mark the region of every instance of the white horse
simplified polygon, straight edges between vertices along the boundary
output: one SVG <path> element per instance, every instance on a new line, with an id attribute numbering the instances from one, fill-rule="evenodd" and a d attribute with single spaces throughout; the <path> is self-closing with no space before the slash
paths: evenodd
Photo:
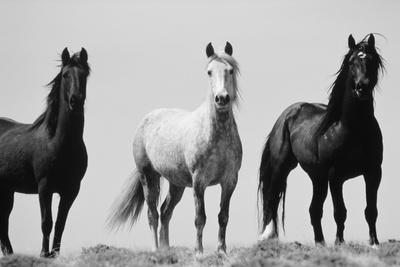
<path id="1" fill-rule="evenodd" d="M 195 224 L 197 232 L 197 237 L 195 250 L 199 253 L 203 253 L 202 234 L 206 219 L 204 200 L 204 193 L 207 186 L 220 184 L 221 192 L 220 211 L 218 217 L 219 225 L 218 242 L 218 251 L 226 252 L 225 234 L 229 215 L 229 205 L 232 194 L 236 186 L 242 159 L 242 147 L 233 113 L 233 106 L 238 100 L 237 75 L 239 71 L 237 62 L 232 56 L 232 45 L 227 41 L 224 52 L 216 53 L 210 42 L 205 50 L 209 61 L 207 68 L 211 88 L 206 99 L 197 109 L 192 112 L 176 109 L 158 109 L 148 114 L 138 128 L 133 141 L 133 152 L 136 168 L 121 196 L 117 201 L 108 221 L 112 227 L 118 227 L 130 219 L 131 225 L 137 220 L 145 200 L 148 206 L 148 220 L 154 239 L 154 250 L 159 247 L 157 231 L 159 216 L 157 209 L 160 192 L 160 176 L 166 178 L 169 182 L 169 192 L 161 207 L 160 247 L 169 247 L 169 224 L 174 208 L 180 200 L 186 187 L 193 187 L 193 192 L 195 204 Z"/>

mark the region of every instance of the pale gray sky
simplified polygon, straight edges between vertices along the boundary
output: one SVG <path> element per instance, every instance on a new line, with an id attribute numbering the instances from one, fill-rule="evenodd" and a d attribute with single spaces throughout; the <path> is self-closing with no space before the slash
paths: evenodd
<path id="1" fill-rule="evenodd" d="M 239 80 L 243 98 L 236 117 L 244 149 L 243 162 L 238 184 L 233 196 L 227 234 L 228 247 L 251 244 L 257 240 L 256 192 L 258 167 L 262 148 L 266 137 L 280 113 L 290 104 L 298 101 L 327 102 L 328 89 L 347 49 L 347 37 L 351 32 L 358 41 L 369 32 L 378 32 L 386 36 L 387 40 L 377 36 L 376 43 L 387 62 L 387 71 L 376 94 L 376 115 L 383 131 L 385 149 L 384 153 L 383 178 L 379 194 L 378 236 L 382 240 L 400 237 L 398 204 L 400 200 L 398 173 L 399 126 L 398 121 L 400 92 L 396 78 L 400 72 L 400 57 L 398 52 L 400 40 L 398 11 L 400 2 L 394 0 L 374 1 L 249 1 L 69 1 L 3 1 L 0 5 L 0 115 L 24 122 L 33 122 L 43 110 L 48 89 L 43 86 L 57 75 L 59 54 L 66 45 L 72 51 L 79 51 L 82 45 L 87 49 L 93 72 L 88 82 L 86 109 L 85 139 L 89 155 L 89 167 L 82 184 L 81 191 L 71 210 L 63 239 L 63 251 L 78 251 L 81 247 L 102 243 L 131 248 L 148 248 L 152 242 L 145 211 L 132 231 L 109 233 L 104 224 L 111 205 L 133 167 L 131 146 L 134 130 L 144 115 L 154 109 L 162 107 L 175 107 L 193 110 L 203 101 L 208 88 L 205 49 L 208 42 L 212 41 L 215 47 L 222 48 L 227 40 L 232 43 L 235 57 L 241 66 L 242 73 Z M 286 233 L 283 240 L 312 242 L 313 236 L 307 208 L 311 199 L 311 183 L 305 173 L 298 168 L 288 178 Z M 39 208 L 37 195 L 17 195 L 10 222 L 10 237 L 16 252 L 39 254 L 41 241 Z M 363 179 L 358 178 L 345 184 L 344 190 L 348 213 L 345 234 L 347 240 L 368 240 L 368 228 L 364 219 L 365 193 Z M 176 209 L 170 227 L 171 244 L 194 247 L 195 235 L 192 191 L 188 188 Z M 206 192 L 207 223 L 204 232 L 204 245 L 216 248 L 218 223 L 219 187 L 211 187 Z M 332 242 L 336 231 L 332 213 L 332 203 L 328 195 L 324 211 L 323 225 L 327 241 Z"/>

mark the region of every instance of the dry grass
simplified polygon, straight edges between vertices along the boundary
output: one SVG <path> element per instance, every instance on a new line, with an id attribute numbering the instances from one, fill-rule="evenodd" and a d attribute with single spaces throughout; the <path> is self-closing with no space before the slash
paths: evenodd
<path id="1" fill-rule="evenodd" d="M 400 266 L 400 242 L 393 240 L 380 245 L 379 249 L 373 249 L 367 246 L 355 243 L 336 247 L 318 247 L 301 244 L 297 242 L 291 243 L 283 243 L 275 241 L 262 241 L 251 247 L 234 248 L 229 251 L 228 256 L 215 252 L 196 257 L 192 249 L 181 247 L 174 247 L 170 249 L 156 252 L 142 251 L 135 251 L 103 245 L 82 249 L 82 253 L 74 257 L 60 257 L 54 260 L 48 260 L 30 256 L 16 255 L 0 258 L 0 266 L 41 266 L 45 267 L 50 266 L 139 266 L 253 266 L 348 266 Z"/>

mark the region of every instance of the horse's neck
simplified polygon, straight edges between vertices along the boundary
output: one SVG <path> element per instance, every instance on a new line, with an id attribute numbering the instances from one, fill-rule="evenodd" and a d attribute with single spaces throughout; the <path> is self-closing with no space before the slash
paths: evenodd
<path id="1" fill-rule="evenodd" d="M 69 110 L 68 105 L 65 100 L 60 100 L 60 102 L 57 119 L 56 127 L 54 135 L 51 139 L 55 143 L 61 144 L 61 143 L 77 141 L 81 140 L 83 135 L 84 121 L 84 117 L 83 113 L 81 114 L 74 114 Z"/>
<path id="2" fill-rule="evenodd" d="M 352 88 L 346 87 L 343 102 L 341 115 L 340 119 L 341 123 L 347 127 L 360 129 L 362 125 L 366 125 L 366 121 L 367 122 L 374 118 L 374 114 L 373 99 L 364 100 L 359 100 L 354 98 L 352 94 Z"/>
<path id="3" fill-rule="evenodd" d="M 207 102 L 202 105 L 203 111 L 203 124 L 205 128 L 208 133 L 208 137 L 211 139 L 219 139 L 231 134 L 233 129 L 236 129 L 236 124 L 233 113 L 232 109 L 227 110 L 229 111 L 221 112 L 217 111 L 214 103 Z"/>

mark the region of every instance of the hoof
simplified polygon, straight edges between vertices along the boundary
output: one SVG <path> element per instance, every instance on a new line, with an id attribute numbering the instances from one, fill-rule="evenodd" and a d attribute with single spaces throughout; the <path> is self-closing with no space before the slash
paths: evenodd
<path id="1" fill-rule="evenodd" d="M 162 250 L 166 250 L 170 248 L 170 246 L 166 244 L 161 244 L 158 249 Z"/>
<path id="2" fill-rule="evenodd" d="M 50 258 L 51 253 L 47 251 L 48 252 L 43 252 L 43 250 L 40 254 L 40 257 L 43 258 Z"/>
<path id="3" fill-rule="evenodd" d="M 378 250 L 379 249 L 379 245 L 378 244 L 374 244 L 370 246 L 372 248 L 370 249 Z"/>
<path id="4" fill-rule="evenodd" d="M 203 255 L 203 249 L 195 249 L 195 257 L 197 258 L 201 258 Z"/>
<path id="5" fill-rule="evenodd" d="M 56 250 L 52 250 L 49 254 L 49 257 L 47 258 L 57 258 L 59 256 L 60 252 Z"/>
<path id="6" fill-rule="evenodd" d="M 346 244 L 346 242 L 342 239 L 336 239 L 335 242 L 335 246 L 341 246 Z"/>
<path id="7" fill-rule="evenodd" d="M 315 246 L 318 247 L 326 247 L 326 242 L 324 241 L 315 241 Z"/>
<path id="8" fill-rule="evenodd" d="M 227 256 L 226 247 L 227 246 L 218 246 L 217 251 L 219 253 Z"/>
<path id="9" fill-rule="evenodd" d="M 265 227 L 265 228 L 262 234 L 260 236 L 259 234 L 258 241 L 266 240 L 277 239 L 278 239 L 278 235 L 276 230 L 272 222 Z"/>
<path id="10" fill-rule="evenodd" d="M 13 255 L 13 254 L 12 250 L 11 252 L 7 250 L 6 250 L 4 251 L 3 252 L 3 256 L 8 256 Z M 0 257 L 1 259 L 1 255 Z"/>

